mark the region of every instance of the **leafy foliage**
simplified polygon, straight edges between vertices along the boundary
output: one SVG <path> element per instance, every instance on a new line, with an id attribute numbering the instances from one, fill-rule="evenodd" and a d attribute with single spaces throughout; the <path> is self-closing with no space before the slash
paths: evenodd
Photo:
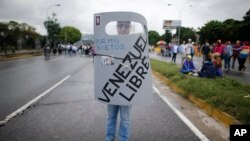
<path id="1" fill-rule="evenodd" d="M 187 42 L 189 38 L 193 40 L 191 41 L 194 41 L 195 43 L 196 39 L 196 33 L 194 29 L 192 28 L 185 27 L 181 27 L 180 30 L 180 43 L 182 43 L 182 41 L 186 41 Z M 179 28 L 177 31 L 178 33 Z"/>
<path id="2" fill-rule="evenodd" d="M 161 40 L 163 40 L 168 43 L 171 41 L 172 35 L 170 31 L 169 30 L 165 30 L 165 33 L 161 36 Z"/>
<path id="3" fill-rule="evenodd" d="M 60 42 L 70 43 L 74 43 L 80 40 L 82 35 L 79 29 L 76 28 L 71 26 L 66 26 L 62 28 L 61 28 L 59 23 L 57 21 L 56 15 L 54 12 L 52 15 L 52 18 L 48 17 L 48 18 L 44 23 L 44 24 L 46 28 L 47 29 L 49 42 L 51 47 L 53 47 Z"/>
<path id="4" fill-rule="evenodd" d="M 149 44 L 151 45 L 155 45 L 157 42 L 158 41 L 160 40 L 160 36 L 158 32 L 154 31 L 149 31 L 148 34 L 149 38 L 148 36 L 149 40 Z"/>
<path id="5" fill-rule="evenodd" d="M 203 43 L 207 40 L 209 41 L 207 42 L 214 42 L 219 39 L 221 39 L 222 36 L 223 38 L 223 23 L 218 21 L 214 21 L 216 20 L 212 21 L 211 21 L 205 24 L 205 26 L 200 29 L 200 42 Z"/>
<path id="6" fill-rule="evenodd" d="M 54 47 L 56 43 L 57 41 L 58 43 L 58 36 L 60 32 L 60 25 L 57 21 L 56 15 L 54 12 L 52 15 L 52 18 L 48 17 L 48 18 L 44 23 L 44 25 L 47 30 L 48 34 L 48 38 L 50 46 Z"/>
<path id="7" fill-rule="evenodd" d="M 244 19 L 243 21 L 239 21 L 232 19 L 228 19 L 222 22 L 213 20 L 207 23 L 202 27 L 201 28 L 199 32 L 200 36 L 200 42 L 203 43 L 207 40 L 208 42 L 212 43 L 219 39 L 223 40 L 221 41 L 226 41 L 228 40 L 234 42 L 235 42 L 238 40 L 245 41 L 249 41 L 250 29 L 250 10 L 248 10 L 243 18 Z"/>
<path id="8" fill-rule="evenodd" d="M 66 26 L 62 28 L 59 35 L 61 41 L 64 41 L 66 43 L 74 43 L 80 40 L 82 35 L 79 29 L 78 29 L 74 27 L 68 26 Z"/>
<path id="9" fill-rule="evenodd" d="M 26 23 L 19 23 L 15 21 L 10 21 L 8 22 L 0 22 L 0 29 L 1 33 L 0 38 L 1 42 L 0 43 L 1 51 L 4 51 L 6 56 L 8 55 L 8 53 L 9 49 L 13 54 L 17 48 L 18 50 L 18 47 L 25 48 L 35 48 L 36 44 L 34 43 L 38 40 L 39 40 L 40 35 L 36 32 L 34 27 L 31 26 Z"/>

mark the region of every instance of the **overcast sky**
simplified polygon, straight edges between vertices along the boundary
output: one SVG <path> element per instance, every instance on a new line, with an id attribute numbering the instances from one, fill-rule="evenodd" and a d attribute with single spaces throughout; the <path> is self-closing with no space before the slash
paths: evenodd
<path id="1" fill-rule="evenodd" d="M 142 14 L 147 20 L 149 30 L 154 30 L 163 35 L 164 31 L 162 28 L 163 20 L 179 20 L 181 14 L 182 26 L 197 28 L 202 26 L 209 21 L 214 20 L 224 21 L 226 19 L 243 20 L 243 17 L 250 8 L 250 0 L 0 0 L 0 22 L 14 20 L 22 23 L 24 22 L 36 28 L 39 33 L 45 35 L 46 31 L 43 25 L 44 20 L 53 12 L 55 12 L 62 27 L 66 25 L 73 26 L 79 29 L 84 34 L 89 33 L 93 33 L 93 17 L 94 13 L 117 11 L 129 11 Z M 60 4 L 60 8 L 53 5 Z M 172 4 L 172 6 L 168 6 L 168 4 Z M 192 8 L 188 6 L 192 4 Z"/>

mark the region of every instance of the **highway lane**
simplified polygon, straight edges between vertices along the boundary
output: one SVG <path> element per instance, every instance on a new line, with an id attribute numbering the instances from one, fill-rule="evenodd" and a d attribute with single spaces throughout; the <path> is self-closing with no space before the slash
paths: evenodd
<path id="1" fill-rule="evenodd" d="M 1 77 L 11 72 L 16 72 L 16 79 L 9 76 L 12 79 L 5 82 L 16 84 L 21 83 L 23 84 L 15 88 L 12 84 L 5 90 L 6 94 L 0 94 L 5 96 L 6 100 L 1 102 L 5 103 L 5 109 L 1 108 L 0 112 L 7 114 L 21 106 L 41 93 L 47 90 L 69 75 L 71 75 L 57 87 L 50 91 L 32 107 L 24 111 L 24 113 L 8 121 L 4 126 L 0 127 L 0 137 L 1 141 L 13 141 L 17 140 L 24 141 L 35 140 L 39 141 L 50 140 L 57 141 L 65 140 L 74 141 L 82 140 L 86 141 L 103 140 L 105 135 L 106 105 L 94 100 L 94 79 L 92 58 L 84 56 L 68 57 L 63 56 L 53 58 L 47 62 L 43 60 L 43 57 L 38 57 L 10 62 L 1 65 Z M 172 95 L 176 98 L 178 96 L 154 78 L 153 77 L 154 85 L 153 99 L 150 103 L 143 105 L 137 105 L 133 106 L 132 117 L 131 141 L 146 140 L 150 141 L 181 140 L 202 140 L 198 135 L 202 133 L 210 139 L 215 140 L 225 140 L 225 135 L 226 129 L 216 127 L 217 123 L 204 114 L 199 110 L 194 107 L 190 107 L 181 103 L 170 98 L 166 95 Z M 196 118 L 190 120 L 185 118 L 180 112 L 187 112 Z M 197 125 L 201 130 L 201 132 L 191 123 L 195 121 L 199 123 Z M 27 75 L 36 70 L 36 75 Z M 21 87 L 27 87 L 31 85 L 31 88 L 22 89 Z M 169 99 L 170 105 L 166 103 L 166 99 Z M 6 107 L 14 104 L 15 106 L 11 108 Z M 13 91 L 19 91 L 17 96 Z M 26 79 L 23 75 L 31 77 Z M 8 93 L 12 95 L 7 97 Z M 14 102 L 10 99 L 15 99 Z M 198 133 L 193 131 L 198 130 Z"/>
<path id="2" fill-rule="evenodd" d="M 77 70 L 80 66 L 84 65 L 86 59 L 84 59 L 81 57 L 77 57 L 61 56 L 51 57 L 51 60 L 45 61 L 43 56 L 39 56 L 41 57 L 36 57 L 24 59 L 13 61 L 1 62 L 0 65 L 0 107 L 0 121 L 20 107 L 40 94 L 50 87 L 51 85 L 60 80 L 69 74 Z"/>

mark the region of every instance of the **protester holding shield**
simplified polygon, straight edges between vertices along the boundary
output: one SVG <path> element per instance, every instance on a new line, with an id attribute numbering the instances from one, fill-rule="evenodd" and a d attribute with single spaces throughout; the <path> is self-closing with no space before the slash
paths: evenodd
<path id="1" fill-rule="evenodd" d="M 118 113 L 120 113 L 119 140 L 122 141 L 128 141 L 130 133 L 130 123 L 131 119 L 130 114 L 133 105 L 145 104 L 151 102 L 153 93 L 151 74 L 151 69 L 148 50 L 148 32 L 146 20 L 142 15 L 132 12 L 106 12 L 104 13 L 99 13 L 95 14 L 94 21 L 95 45 L 96 49 L 94 66 L 94 70 L 95 99 L 103 103 L 107 104 L 106 140 L 107 141 L 114 141 L 116 133 L 116 125 L 118 118 Z"/>
<path id="2" fill-rule="evenodd" d="M 117 118 L 118 112 L 120 112 L 121 122 L 120 120 L 119 135 L 120 141 L 128 141 L 130 129 L 130 114 L 132 106 L 126 105 L 114 105 L 108 104 L 107 107 L 108 115 L 107 120 L 106 137 L 106 141 L 112 141 L 115 139 L 116 129 Z M 131 26 L 131 22 L 129 21 L 118 21 L 116 26 L 118 35 L 125 35 L 130 33 Z"/>

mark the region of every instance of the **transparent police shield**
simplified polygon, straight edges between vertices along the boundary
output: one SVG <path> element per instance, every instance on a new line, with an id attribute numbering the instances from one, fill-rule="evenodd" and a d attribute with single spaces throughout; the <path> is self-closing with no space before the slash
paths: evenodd
<path id="1" fill-rule="evenodd" d="M 95 99 L 108 104 L 119 105 L 131 105 L 147 103 L 152 99 L 152 92 L 153 94 L 152 86 L 151 69 L 149 55 L 149 51 L 146 19 L 141 15 L 136 13 L 130 12 L 106 12 L 104 13 L 100 13 L 94 14 L 94 44 L 95 48 L 94 75 L 94 87 Z"/>

